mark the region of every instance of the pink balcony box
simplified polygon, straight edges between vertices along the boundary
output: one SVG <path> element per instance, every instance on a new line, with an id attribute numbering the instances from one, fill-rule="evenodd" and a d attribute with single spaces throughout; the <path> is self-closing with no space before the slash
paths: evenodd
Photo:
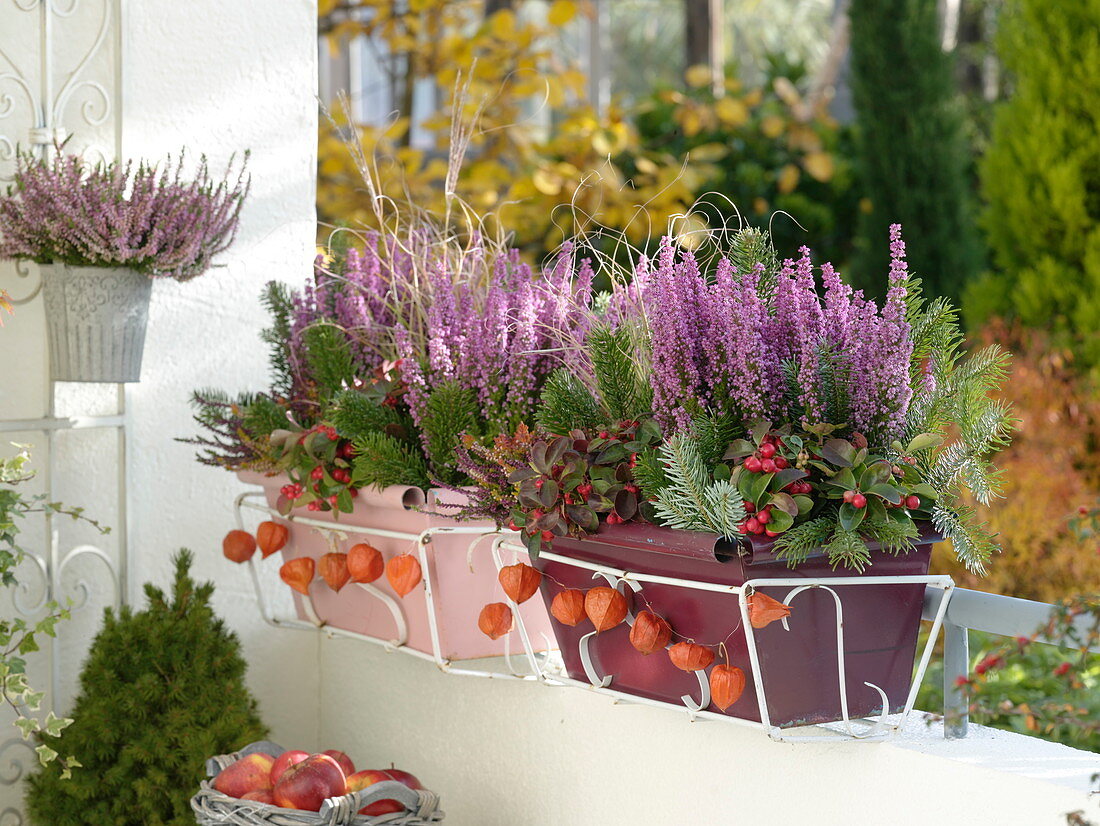
<path id="1" fill-rule="evenodd" d="M 469 550 L 479 534 L 435 534 L 426 549 L 427 564 L 426 577 L 430 577 L 440 653 L 444 660 L 462 660 L 523 653 L 523 647 L 515 633 L 494 641 L 478 629 L 478 615 L 486 603 L 507 601 L 497 580 L 497 570 L 491 554 L 492 537 L 479 541 L 471 555 Z M 346 550 L 362 541 L 380 550 L 386 560 L 407 551 L 420 559 L 416 541 L 356 533 L 359 528 L 407 533 L 416 536 L 433 527 L 484 527 L 485 536 L 494 532 L 496 526 L 487 522 L 461 522 L 449 517 L 443 505 L 457 502 L 460 495 L 443 490 L 422 491 L 416 487 L 392 486 L 380 491 L 361 489 L 352 513 L 312 512 L 298 507 L 292 515 L 332 524 L 338 530 L 346 533 L 346 538 L 326 538 L 323 531 L 294 521 L 271 517 L 287 526 L 290 538 L 282 551 L 283 561 L 308 556 L 318 560 L 324 553 Z M 350 581 L 337 594 L 320 578 L 319 574 L 310 587 L 310 595 L 316 615 L 325 625 L 389 641 L 398 638 L 398 626 L 388 605 Z M 403 598 L 397 596 L 384 575 L 370 585 L 391 597 L 403 611 L 407 628 L 406 647 L 428 654 L 433 653 L 425 585 L 423 581 Z M 535 649 L 544 649 L 553 636 L 545 605 L 536 596 L 519 607 L 525 626 Z M 268 506 L 274 509 L 288 478 L 243 471 L 237 475 L 244 483 L 262 486 Z M 295 607 L 301 620 L 311 619 L 303 597 L 294 592 Z M 503 551 L 505 565 L 513 563 L 511 552 Z M 513 561 L 529 562 L 525 554 Z"/>

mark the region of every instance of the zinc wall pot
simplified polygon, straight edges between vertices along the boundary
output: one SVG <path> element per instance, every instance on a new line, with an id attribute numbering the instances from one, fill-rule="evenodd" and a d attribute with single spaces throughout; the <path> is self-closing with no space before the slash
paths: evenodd
<path id="1" fill-rule="evenodd" d="M 842 569 L 833 570 L 821 553 L 792 570 L 771 553 L 772 541 L 753 541 L 751 553 L 743 556 L 713 534 L 680 531 L 630 522 L 619 526 L 602 526 L 597 534 L 583 538 L 557 537 L 549 550 L 554 554 L 631 572 L 736 586 L 755 579 L 820 578 L 855 575 Z M 772 725 L 784 727 L 842 720 L 836 648 L 836 608 L 831 594 L 816 588 L 794 598 L 788 631 L 777 621 L 754 632 Z M 848 706 L 851 719 L 881 713 L 881 697 L 863 681 L 879 685 L 888 695 L 891 713 L 901 711 L 907 697 L 913 668 L 925 586 L 908 584 L 838 588 L 843 604 Z M 755 721 L 761 719 L 737 595 L 702 591 L 681 586 L 645 582 L 639 595 L 623 588 L 633 613 L 647 608 L 667 619 L 674 632 L 673 643 L 686 638 L 711 647 L 719 664 L 718 642 L 725 644 L 730 664 L 745 670 L 746 686 L 742 697 L 724 712 L 712 703 L 707 710 Z M 680 705 L 684 694 L 698 699 L 700 691 L 697 675 L 677 669 L 664 651 L 642 656 L 629 642 L 629 626 L 625 622 L 590 639 L 588 649 L 597 673 L 612 678 L 611 689 Z M 910 554 L 894 557 L 871 546 L 872 563 L 867 572 L 876 576 L 927 575 L 932 543 L 940 539 L 926 530 Z M 594 582 L 590 571 L 540 556 L 536 566 L 545 573 L 541 588 L 547 607 L 562 588 L 588 589 L 605 581 Z M 594 629 L 587 619 L 574 627 L 551 621 L 570 678 L 588 683 L 579 650 L 580 639 Z M 758 591 L 782 601 L 791 587 L 760 587 Z"/>
<path id="2" fill-rule="evenodd" d="M 135 382 L 139 380 L 152 285 L 152 279 L 148 276 L 125 268 L 79 267 L 62 264 L 45 264 L 40 266 L 49 345 L 51 378 L 56 381 L 93 382 Z"/>
<path id="3" fill-rule="evenodd" d="M 452 661 L 495 656 L 524 653 L 516 635 L 491 640 L 478 629 L 478 616 L 485 603 L 504 601 L 490 549 L 491 538 L 479 543 L 472 557 L 468 557 L 470 545 L 477 537 L 470 534 L 436 534 L 426 549 L 442 658 Z M 361 489 L 351 513 L 313 512 L 297 507 L 293 515 L 325 522 L 348 532 L 348 540 L 338 542 L 338 551 L 346 552 L 353 545 L 364 541 L 381 551 L 386 561 L 399 553 L 409 552 L 420 558 L 412 541 L 354 534 L 355 526 L 416 534 L 432 527 L 448 526 L 483 527 L 490 534 L 496 527 L 488 522 L 460 522 L 448 516 L 443 504 L 456 503 L 458 494 L 434 489 L 426 495 L 417 487 L 392 486 L 380 491 Z M 386 640 L 394 639 L 397 629 L 391 612 L 381 601 L 350 582 L 336 593 L 318 576 L 310 587 L 310 596 L 318 617 L 328 625 Z M 424 583 L 420 583 L 403 598 L 394 592 L 384 574 L 371 585 L 392 597 L 402 607 L 408 631 L 407 647 L 425 653 L 433 653 Z M 287 526 L 290 538 L 281 552 L 284 561 L 305 556 L 317 559 L 334 549 L 317 529 L 288 520 L 278 520 Z M 542 641 L 553 638 L 546 608 L 538 598 L 532 598 L 519 607 L 527 630 L 536 648 L 544 648 Z M 263 486 L 268 505 L 274 510 L 288 477 L 242 472 L 237 475 L 246 483 Z M 293 594 L 299 618 L 309 620 L 301 595 Z M 511 555 L 505 552 L 505 564 L 511 564 Z M 517 561 L 529 562 L 525 553 Z M 273 556 L 268 563 L 279 564 Z"/>

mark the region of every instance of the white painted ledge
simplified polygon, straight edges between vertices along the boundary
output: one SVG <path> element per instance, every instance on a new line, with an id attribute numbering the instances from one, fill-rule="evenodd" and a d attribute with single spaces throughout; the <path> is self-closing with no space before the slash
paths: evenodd
<path id="1" fill-rule="evenodd" d="M 1091 773 L 1100 771 L 1100 756 L 1013 734 L 973 726 L 966 741 L 944 741 L 940 724 L 929 725 L 917 715 L 895 740 L 882 743 L 844 742 L 789 744 L 771 742 L 760 730 L 710 721 L 689 723 L 686 714 L 646 706 L 615 704 L 610 698 L 582 690 L 444 675 L 431 664 L 348 640 L 326 639 L 321 642 L 320 746 L 343 749 L 364 765 L 397 763 L 441 794 L 448 823 L 464 826 L 713 826 L 757 822 L 821 826 L 927 826 L 931 824 L 978 826 L 1064 826 L 1066 813 L 1080 809 L 1100 824 L 1100 795 L 1089 795 Z"/>

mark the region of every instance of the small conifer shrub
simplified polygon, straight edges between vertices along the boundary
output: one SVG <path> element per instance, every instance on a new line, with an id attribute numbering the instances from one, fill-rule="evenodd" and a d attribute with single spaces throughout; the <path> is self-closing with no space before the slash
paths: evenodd
<path id="1" fill-rule="evenodd" d="M 171 594 L 146 583 L 147 608 L 136 612 L 126 605 L 118 612 L 106 609 L 103 627 L 91 647 L 80 679 L 80 693 L 72 713 L 75 722 L 58 737 L 42 736 L 43 741 L 58 752 L 75 756 L 81 765 L 70 780 L 61 780 L 61 767 L 51 763 L 28 780 L 26 803 L 31 822 L 37 826 L 193 826 L 195 821 L 188 802 L 203 777 L 206 757 L 232 751 L 267 735 L 253 699 L 244 684 L 246 665 L 237 639 L 214 614 L 211 605 L 213 583 L 195 584 L 189 573 L 193 554 L 183 549 L 174 557 L 175 577 Z"/>

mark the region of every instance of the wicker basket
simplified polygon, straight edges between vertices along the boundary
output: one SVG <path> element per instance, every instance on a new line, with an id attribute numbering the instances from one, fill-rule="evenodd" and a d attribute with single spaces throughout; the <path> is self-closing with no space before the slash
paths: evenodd
<path id="1" fill-rule="evenodd" d="M 444 814 L 439 809 L 439 797 L 428 790 L 414 790 L 398 782 L 381 782 L 344 796 L 326 800 L 319 812 L 286 809 L 268 804 L 231 798 L 213 789 L 208 781 L 203 781 L 198 792 L 190 801 L 199 826 L 425 826 L 443 821 Z M 212 778 L 224 768 L 242 757 L 259 751 L 277 758 L 285 749 L 267 740 L 249 745 L 236 753 L 209 758 L 205 769 Z M 357 814 L 360 809 L 372 803 L 388 799 L 397 800 L 407 811 L 372 817 Z"/>

